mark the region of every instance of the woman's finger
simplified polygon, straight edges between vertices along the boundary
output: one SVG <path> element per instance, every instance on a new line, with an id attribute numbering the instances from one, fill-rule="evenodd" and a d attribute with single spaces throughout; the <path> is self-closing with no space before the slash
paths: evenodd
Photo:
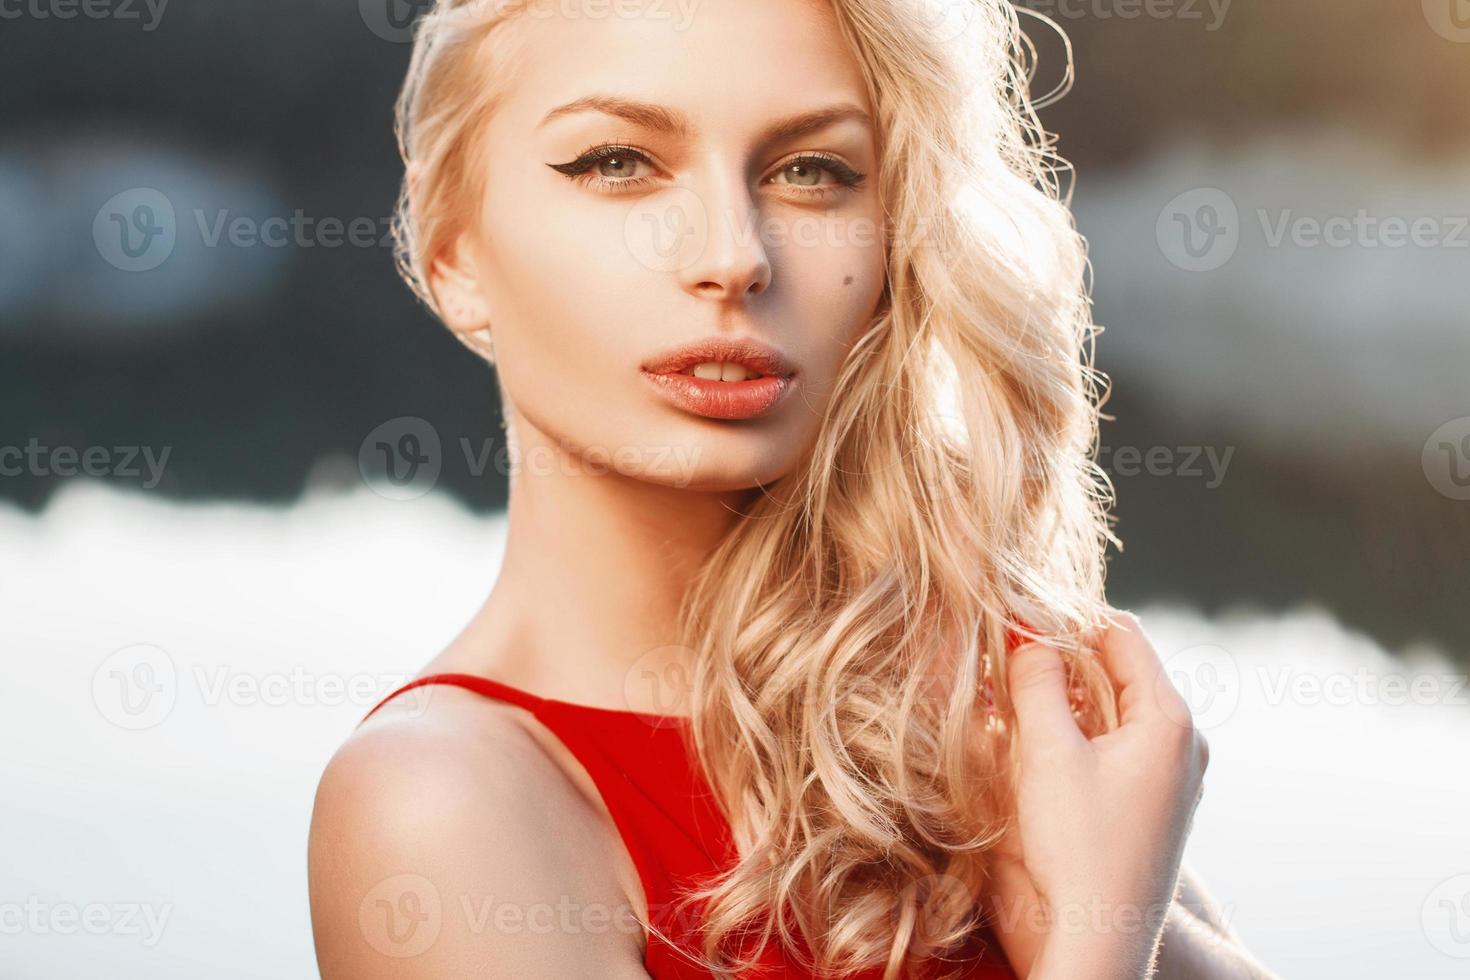
<path id="1" fill-rule="evenodd" d="M 1063 660 L 1055 649 L 1039 643 L 1028 643 L 1015 650 L 1009 657 L 1007 673 L 1008 689 L 1015 708 L 1021 744 L 1027 751 L 1045 747 L 1074 747 L 1087 741 L 1075 722 L 1068 696 L 1068 687 Z"/>
<path id="2" fill-rule="evenodd" d="M 1171 683 L 1155 650 L 1144 633 L 1139 619 L 1130 612 L 1114 610 L 1110 617 L 1111 623 L 1101 640 L 1100 659 L 1117 688 L 1120 719 L 1123 724 L 1155 721 L 1166 718 L 1175 724 L 1189 726 L 1191 720 L 1188 706 Z"/>

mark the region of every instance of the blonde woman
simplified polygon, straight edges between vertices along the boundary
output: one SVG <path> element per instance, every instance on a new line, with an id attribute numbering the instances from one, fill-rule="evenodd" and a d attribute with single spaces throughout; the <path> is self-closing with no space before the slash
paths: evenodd
<path id="1" fill-rule="evenodd" d="M 698 3 L 442 0 L 422 17 L 397 122 L 407 171 L 399 221 L 401 269 L 436 317 L 497 370 L 511 450 L 507 552 L 485 605 L 415 682 L 384 699 L 332 758 L 318 790 L 309 850 L 312 915 L 322 976 L 336 978 L 1030 977 L 1034 978 L 1263 977 L 1180 860 L 1207 753 L 1136 619 L 1109 609 L 1102 593 L 1109 487 L 1090 459 L 1099 417 L 1083 253 L 1027 96 L 1016 14 L 1001 0 L 702 0 Z"/>

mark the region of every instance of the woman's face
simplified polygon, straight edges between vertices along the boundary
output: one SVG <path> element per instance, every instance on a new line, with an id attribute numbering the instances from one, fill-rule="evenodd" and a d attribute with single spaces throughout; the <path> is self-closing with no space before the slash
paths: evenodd
<path id="1" fill-rule="evenodd" d="M 519 445 L 548 444 L 605 462 L 626 476 L 694 489 L 736 490 L 770 482 L 788 472 L 810 451 L 841 362 L 858 333 L 873 320 L 884 288 L 884 247 L 872 110 L 858 65 L 845 47 L 827 3 L 786 0 L 701 0 L 695 3 L 555 0 L 526 15 L 522 66 L 484 133 L 485 190 L 474 233 L 461 242 L 464 277 L 492 330 L 497 368 Z M 773 347 L 786 366 L 755 365 L 751 372 L 776 376 L 750 380 L 731 367 L 715 378 L 658 379 L 657 362 L 688 344 L 719 338 Z"/>

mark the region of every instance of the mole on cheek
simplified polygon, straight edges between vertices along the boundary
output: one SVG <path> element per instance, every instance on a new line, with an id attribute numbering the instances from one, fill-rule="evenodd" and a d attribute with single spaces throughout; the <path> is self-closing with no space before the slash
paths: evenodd
<path id="1" fill-rule="evenodd" d="M 854 280 L 853 276 L 849 275 L 844 278 L 843 283 L 845 285 L 851 285 Z"/>

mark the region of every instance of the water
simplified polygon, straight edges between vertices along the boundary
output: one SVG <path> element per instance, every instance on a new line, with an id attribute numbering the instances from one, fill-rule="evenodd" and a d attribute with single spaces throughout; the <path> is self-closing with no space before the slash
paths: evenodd
<path id="1" fill-rule="evenodd" d="M 495 574 L 504 533 L 501 518 L 477 518 L 436 496 L 396 503 L 365 490 L 315 493 L 288 511 L 233 505 L 181 505 L 92 483 L 73 483 L 39 520 L 0 510 L 0 636 L 7 683 L 0 690 L 1 835 L 8 843 L 1 896 L 5 979 L 315 976 L 306 894 L 305 843 L 315 781 L 333 750 L 372 704 L 439 650 L 475 609 Z M 1137 609 L 1212 741 L 1212 762 L 1188 854 L 1249 946 L 1284 977 L 1378 980 L 1381 976 L 1464 977 L 1470 954 L 1470 873 L 1470 781 L 1451 777 L 1470 750 L 1470 709 L 1448 662 L 1432 650 L 1409 650 L 1398 660 L 1316 608 L 1271 618 L 1243 609 L 1209 622 L 1182 606 Z M 1427 680 L 1416 695 L 1397 698 L 1386 685 L 1396 671 Z"/>

